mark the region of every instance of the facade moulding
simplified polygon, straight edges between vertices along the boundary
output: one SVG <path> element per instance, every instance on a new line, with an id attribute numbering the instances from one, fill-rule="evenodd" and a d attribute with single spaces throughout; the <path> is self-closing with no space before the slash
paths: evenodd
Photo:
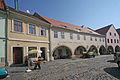
<path id="1" fill-rule="evenodd" d="M 8 38 L 9 41 L 20 41 L 25 42 L 29 42 L 42 43 L 49 43 L 49 41 L 43 41 L 35 40 L 31 40 L 19 39 L 12 38 Z"/>

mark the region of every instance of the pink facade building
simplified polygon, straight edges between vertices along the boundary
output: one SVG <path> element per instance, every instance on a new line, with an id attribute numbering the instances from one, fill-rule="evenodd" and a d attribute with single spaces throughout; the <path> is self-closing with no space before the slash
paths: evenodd
<path id="1" fill-rule="evenodd" d="M 107 53 L 112 53 L 120 51 L 119 42 L 120 44 L 119 39 L 119 35 L 115 28 L 113 24 L 106 26 L 95 31 L 101 34 L 106 36 L 106 47 Z"/>

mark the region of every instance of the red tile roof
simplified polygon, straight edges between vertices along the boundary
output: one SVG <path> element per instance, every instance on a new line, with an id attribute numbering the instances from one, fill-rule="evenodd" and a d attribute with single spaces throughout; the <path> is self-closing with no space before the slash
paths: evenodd
<path id="1" fill-rule="evenodd" d="M 4 1 L 5 0 L 0 0 L 0 9 L 6 9 L 6 5 Z"/>
<path id="2" fill-rule="evenodd" d="M 78 26 L 67 23 L 59 21 L 57 21 L 53 19 L 48 18 L 43 16 L 38 15 L 40 14 L 35 13 L 34 16 L 38 17 L 40 20 L 42 18 L 47 21 L 51 24 L 55 26 L 56 26 L 69 29 L 75 30 L 79 30 L 79 31 L 88 33 L 100 35 L 100 34 L 94 31 L 89 29 L 82 26 Z"/>
<path id="3" fill-rule="evenodd" d="M 100 34 L 105 35 L 109 29 L 113 24 L 106 26 L 102 28 L 95 30 L 96 32 Z"/>
<path id="4" fill-rule="evenodd" d="M 115 30 L 118 32 L 118 33 L 120 37 L 120 28 Z"/>

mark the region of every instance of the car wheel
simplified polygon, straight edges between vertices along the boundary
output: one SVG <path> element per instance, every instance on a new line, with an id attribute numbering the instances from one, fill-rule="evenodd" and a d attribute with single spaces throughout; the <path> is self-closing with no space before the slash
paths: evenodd
<path id="1" fill-rule="evenodd" d="M 120 68 L 120 62 L 117 63 L 119 68 Z"/>

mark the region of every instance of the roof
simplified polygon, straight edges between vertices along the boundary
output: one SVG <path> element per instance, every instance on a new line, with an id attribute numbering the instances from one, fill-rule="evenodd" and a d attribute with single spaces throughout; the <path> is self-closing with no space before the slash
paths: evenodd
<path id="1" fill-rule="evenodd" d="M 49 23 L 55 26 L 57 26 L 63 28 L 75 30 L 79 30 L 79 31 L 88 33 L 100 35 L 100 34 L 94 31 L 84 27 L 85 26 L 78 26 L 67 23 L 59 21 L 52 19 L 42 16 L 38 15 L 40 14 L 35 13 L 34 16 L 35 16 L 41 19 L 41 18 L 45 20 Z"/>
<path id="2" fill-rule="evenodd" d="M 28 13 L 26 13 L 22 11 L 17 10 L 11 7 L 7 6 L 8 10 L 15 12 L 20 14 L 25 15 L 32 18 L 37 19 L 39 19 L 34 16 Z"/>
<path id="3" fill-rule="evenodd" d="M 100 34 L 105 35 L 111 26 L 113 26 L 113 24 L 106 26 L 102 28 L 96 30 L 94 30 Z"/>
<path id="4" fill-rule="evenodd" d="M 6 10 L 4 9 L 6 9 L 6 5 L 4 0 L 0 0 L 0 9 Z"/>
<path id="5" fill-rule="evenodd" d="M 116 30 L 120 37 L 120 28 L 118 29 L 116 29 Z"/>

